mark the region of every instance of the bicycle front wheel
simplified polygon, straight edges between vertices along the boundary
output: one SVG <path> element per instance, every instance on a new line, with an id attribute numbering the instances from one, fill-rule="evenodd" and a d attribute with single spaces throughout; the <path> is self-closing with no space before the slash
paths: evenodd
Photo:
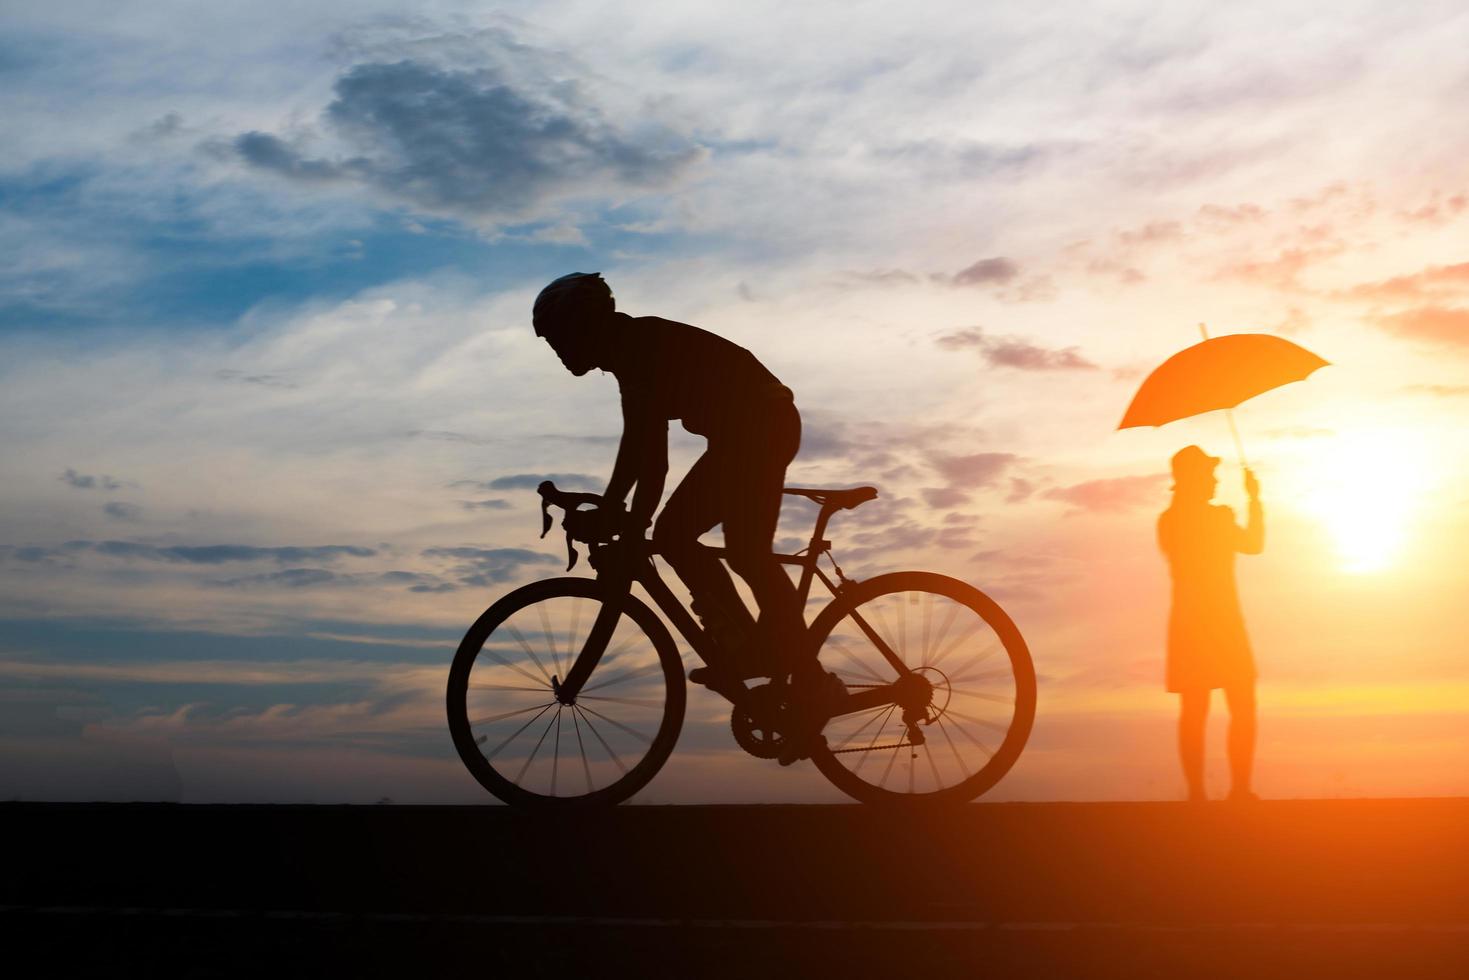
<path id="1" fill-rule="evenodd" d="M 615 597 L 596 580 L 570 577 L 536 582 L 511 592 L 492 605 L 467 632 L 453 660 L 447 691 L 448 721 L 454 744 L 465 766 L 488 791 L 508 804 L 529 806 L 608 805 L 626 800 L 649 782 L 670 755 L 683 720 L 686 693 L 680 654 L 663 624 L 643 602 L 625 593 Z M 600 613 L 612 602 L 620 603 L 620 616 L 600 660 L 571 705 L 558 702 L 552 680 L 565 678 Z"/>
<path id="2" fill-rule="evenodd" d="M 834 785 L 859 801 L 956 803 L 971 800 L 994 786 L 1013 766 L 1028 739 L 1035 713 L 1036 679 L 1029 651 L 1016 625 L 992 599 L 968 584 L 947 576 L 920 571 L 885 574 L 847 588 L 820 614 L 811 629 L 823 668 L 839 675 L 852 695 L 894 683 L 900 676 L 917 675 L 928 701 L 918 726 L 924 741 L 912 744 L 900 705 L 890 703 L 836 716 L 822 729 L 826 744 L 812 752 L 813 763 Z M 876 635 L 892 654 L 890 658 L 873 639 Z"/>

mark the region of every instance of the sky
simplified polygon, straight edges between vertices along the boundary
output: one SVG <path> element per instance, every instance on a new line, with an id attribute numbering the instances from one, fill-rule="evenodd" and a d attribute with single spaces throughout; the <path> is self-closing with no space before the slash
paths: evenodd
<path id="1" fill-rule="evenodd" d="M 1223 457 L 1219 499 L 1242 513 L 1245 495 L 1227 426 L 1217 413 L 1155 429 L 1115 430 L 1135 388 L 1156 363 L 1210 333 L 1275 332 L 1332 362 L 1309 379 L 1249 401 L 1235 415 L 1266 503 L 1266 552 L 1239 560 L 1240 595 L 1260 670 L 1259 792 L 1276 798 L 1469 794 L 1468 563 L 1469 157 L 1469 13 L 1459 2 L 1207 4 L 741 3 L 188 3 L 6 5 L 0 16 L 0 798 L 292 802 L 488 802 L 454 755 L 443 718 L 443 685 L 458 637 L 492 600 L 515 585 L 562 572 L 561 541 L 540 539 L 536 481 L 600 490 L 620 434 L 614 378 L 569 376 L 529 327 L 530 304 L 542 284 L 569 271 L 602 271 L 624 311 L 699 324 L 751 349 L 795 392 L 806 430 L 790 484 L 879 487 L 880 499 L 832 522 L 836 556 L 850 574 L 928 568 L 968 580 L 1001 602 L 1024 632 L 1041 678 L 1037 723 L 1023 757 L 986 799 L 1176 799 L 1183 793 L 1162 666 L 1169 586 L 1153 528 L 1169 497 L 1168 457 L 1189 442 Z M 638 801 L 839 800 L 810 765 L 779 769 L 734 747 L 720 700 L 694 688 L 680 749 Z M 1222 705 L 1210 725 L 1211 788 L 1224 790 Z M 674 472 L 697 457 L 702 440 L 673 429 Z M 809 533 L 794 509 L 780 539 Z"/>

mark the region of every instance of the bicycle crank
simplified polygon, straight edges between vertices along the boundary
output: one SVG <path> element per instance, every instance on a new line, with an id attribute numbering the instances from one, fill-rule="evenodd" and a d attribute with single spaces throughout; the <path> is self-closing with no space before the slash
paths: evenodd
<path id="1" fill-rule="evenodd" d="M 787 738 L 779 728 L 786 707 L 779 699 L 775 686 L 767 683 L 749 689 L 732 710 L 730 724 L 736 743 L 749 754 L 762 759 L 773 759 L 778 757 Z"/>

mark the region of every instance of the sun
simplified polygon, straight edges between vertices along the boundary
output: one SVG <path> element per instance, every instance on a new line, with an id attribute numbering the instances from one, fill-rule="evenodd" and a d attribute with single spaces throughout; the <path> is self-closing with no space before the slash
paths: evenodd
<path id="1" fill-rule="evenodd" d="M 1400 555 L 1421 502 L 1425 486 L 1425 449 L 1423 437 L 1411 431 L 1378 429 L 1341 433 L 1333 439 L 1312 477 L 1310 508 L 1327 527 L 1336 545 L 1344 571 L 1361 574 L 1380 572 L 1392 566 Z"/>

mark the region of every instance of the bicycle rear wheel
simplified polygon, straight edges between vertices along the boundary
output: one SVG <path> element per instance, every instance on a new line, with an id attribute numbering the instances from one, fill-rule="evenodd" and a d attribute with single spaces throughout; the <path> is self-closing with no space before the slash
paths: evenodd
<path id="1" fill-rule="evenodd" d="M 461 759 L 480 784 L 505 803 L 529 806 L 611 805 L 627 799 L 648 783 L 670 755 L 683 721 L 686 695 L 681 656 L 663 624 L 643 602 L 625 593 L 616 598 L 622 611 L 601 658 L 571 706 L 557 701 L 551 679 L 564 679 L 598 616 L 612 599 L 596 580 L 568 577 L 534 583 L 513 591 L 492 605 L 467 632 L 452 663 L 446 696 L 450 732 Z"/>
<path id="2" fill-rule="evenodd" d="M 910 744 L 901 706 L 889 704 L 831 718 L 823 730 L 826 743 L 811 754 L 814 764 L 834 785 L 859 801 L 893 803 L 948 803 L 970 801 L 995 785 L 1013 766 L 1028 739 L 1035 713 L 1036 680 L 1028 649 L 1017 627 L 996 603 L 977 589 L 952 577 L 922 572 L 902 572 L 879 576 L 847 588 L 820 614 L 811 629 L 823 668 L 840 676 L 852 694 L 890 684 L 909 671 L 924 679 L 928 701 L 920 727 L 926 741 Z M 901 670 L 882 653 L 863 625 L 878 635 L 903 665 Z"/>

